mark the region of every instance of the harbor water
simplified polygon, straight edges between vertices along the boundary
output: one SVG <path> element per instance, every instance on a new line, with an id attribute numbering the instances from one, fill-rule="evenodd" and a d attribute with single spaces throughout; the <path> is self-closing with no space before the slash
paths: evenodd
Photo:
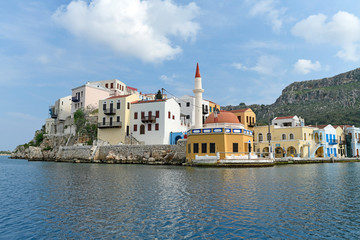
<path id="1" fill-rule="evenodd" d="M 276 166 L 269 168 L 202 168 L 171 166 L 90 164 L 82 164 L 47 162 L 29 162 L 25 160 L 14 160 L 0 156 L 0 239 L 187 239 L 270 239 L 360 239 L 360 163 L 332 163 Z"/>

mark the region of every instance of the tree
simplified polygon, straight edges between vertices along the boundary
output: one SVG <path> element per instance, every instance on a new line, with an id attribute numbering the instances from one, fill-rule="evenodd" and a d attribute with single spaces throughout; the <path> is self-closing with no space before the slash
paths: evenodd
<path id="1" fill-rule="evenodd" d="M 155 94 L 155 99 L 163 99 L 163 98 L 162 94 L 160 90 L 159 89 L 156 95 Z"/>

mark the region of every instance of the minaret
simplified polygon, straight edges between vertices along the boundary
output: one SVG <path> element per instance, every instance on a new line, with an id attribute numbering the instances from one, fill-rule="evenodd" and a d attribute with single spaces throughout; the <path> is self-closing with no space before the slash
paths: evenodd
<path id="1" fill-rule="evenodd" d="M 195 123 L 194 128 L 200 128 L 203 126 L 202 121 L 202 94 L 204 91 L 204 89 L 202 89 L 202 80 L 200 75 L 199 66 L 197 62 L 197 65 L 195 77 L 195 87 L 193 91 L 193 92 L 195 96 Z"/>

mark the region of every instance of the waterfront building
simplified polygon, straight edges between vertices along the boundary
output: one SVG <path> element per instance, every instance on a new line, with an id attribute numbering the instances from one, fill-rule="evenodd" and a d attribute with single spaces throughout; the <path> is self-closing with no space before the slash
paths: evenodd
<path id="1" fill-rule="evenodd" d="M 124 83 L 117 79 L 111 79 L 113 80 L 109 80 L 95 81 L 89 82 L 86 84 L 95 85 L 99 85 L 105 88 L 110 90 L 110 96 L 130 95 L 136 93 L 138 93 L 138 90 L 135 88 L 128 86 Z"/>
<path id="2" fill-rule="evenodd" d="M 347 157 L 359 157 L 360 155 L 360 132 L 360 128 L 353 126 L 347 126 L 346 128 L 345 126 L 346 144 L 346 153 Z"/>
<path id="3" fill-rule="evenodd" d="M 180 133 L 178 136 L 187 131 L 188 127 L 186 126 L 185 121 L 181 117 L 179 104 L 172 98 L 170 99 L 164 99 L 144 101 L 136 101 L 131 104 L 131 122 L 132 126 L 130 130 L 132 135 L 136 140 L 145 144 L 170 144 L 171 137 L 176 133 Z"/>
<path id="4" fill-rule="evenodd" d="M 244 125 L 240 123 L 237 117 L 234 113 L 227 111 L 219 111 L 219 113 L 215 112 L 211 113 L 205 122 L 204 126 L 199 128 L 193 128 L 188 131 L 187 142 L 186 157 L 189 162 L 193 162 L 195 160 L 209 160 L 242 159 L 247 159 L 252 150 L 253 138 L 253 132 L 244 128 Z"/>
<path id="5" fill-rule="evenodd" d="M 71 115 L 73 116 L 74 112 L 79 109 L 98 109 L 99 100 L 105 99 L 109 97 L 111 92 L 111 90 L 104 87 L 101 84 L 97 83 L 91 83 L 89 82 L 83 85 L 72 89 L 72 96 Z"/>
<path id="6" fill-rule="evenodd" d="M 66 118 L 70 117 L 71 113 L 71 106 L 72 100 L 71 96 L 68 96 L 61 98 L 56 101 L 55 104 L 49 107 L 49 117 L 46 121 L 45 126 L 45 132 L 48 134 L 64 134 L 65 122 Z"/>
<path id="7" fill-rule="evenodd" d="M 330 124 L 326 125 L 317 125 L 315 130 L 314 131 L 314 139 L 316 146 L 316 150 L 314 156 L 315 157 L 338 157 L 338 139 L 336 138 L 337 134 L 336 129 Z"/>
<path id="8" fill-rule="evenodd" d="M 276 117 L 272 120 L 272 125 L 282 127 L 291 127 L 304 126 L 305 124 L 305 123 L 304 119 L 295 115 L 295 116 Z"/>
<path id="9" fill-rule="evenodd" d="M 288 156 L 295 157 L 300 157 L 304 158 L 312 156 L 315 149 L 315 143 L 313 140 L 313 134 L 314 128 L 305 126 L 287 126 L 271 125 L 269 126 L 256 126 L 254 129 L 254 141 L 257 154 L 258 153 L 261 155 L 266 155 L 270 152 L 273 152 L 275 154 L 275 158 L 280 158 Z"/>
<path id="10" fill-rule="evenodd" d="M 109 144 L 114 145 L 131 142 L 130 138 L 128 142 L 126 140 L 128 136 L 129 138 L 131 122 L 130 124 L 131 103 L 140 99 L 138 94 L 130 94 L 132 95 L 113 96 L 103 100 L 99 100 L 98 126 L 98 141 L 105 142 Z"/>
<path id="11" fill-rule="evenodd" d="M 182 116 L 186 119 L 186 122 L 189 127 L 195 126 L 195 117 L 196 109 L 200 109 L 201 115 L 200 120 L 201 118 L 201 124 L 205 123 L 206 118 L 209 116 L 210 102 L 210 101 L 202 99 L 201 102 L 200 108 L 195 107 L 195 96 L 185 95 L 180 98 L 177 98 L 176 101 L 178 102 Z M 212 104 L 212 106 L 215 106 L 216 106 L 216 104 Z M 212 107 L 212 112 L 214 108 Z"/>
<path id="12" fill-rule="evenodd" d="M 351 127 L 348 125 L 336 125 L 332 126 L 336 129 L 336 138 L 338 142 L 338 157 L 341 158 L 346 157 L 346 138 L 345 131 L 346 127 Z"/>
<path id="13" fill-rule="evenodd" d="M 244 125 L 245 128 L 253 131 L 256 123 L 256 114 L 250 108 L 246 108 L 246 109 L 233 110 L 230 112 L 234 113 L 237 117 L 240 123 Z"/>

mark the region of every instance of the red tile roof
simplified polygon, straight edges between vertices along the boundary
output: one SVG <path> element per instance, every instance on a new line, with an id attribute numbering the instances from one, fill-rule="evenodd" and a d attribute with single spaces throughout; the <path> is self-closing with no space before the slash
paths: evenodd
<path id="1" fill-rule="evenodd" d="M 157 99 L 155 100 L 141 100 L 132 102 L 132 104 L 149 103 L 156 102 L 162 102 L 167 100 L 169 99 Z"/>
<path id="2" fill-rule="evenodd" d="M 244 112 L 250 109 L 251 108 L 245 108 L 245 109 L 231 110 L 232 113 Z"/>
<path id="3" fill-rule="evenodd" d="M 122 98 L 127 97 L 133 94 L 127 94 L 129 95 L 125 95 L 113 96 L 106 99 L 107 101 L 107 99 L 111 99 Z"/>
<path id="4" fill-rule="evenodd" d="M 132 88 L 134 87 L 127 86 L 126 88 L 130 89 L 131 90 L 138 91 L 138 89 L 136 88 Z"/>

